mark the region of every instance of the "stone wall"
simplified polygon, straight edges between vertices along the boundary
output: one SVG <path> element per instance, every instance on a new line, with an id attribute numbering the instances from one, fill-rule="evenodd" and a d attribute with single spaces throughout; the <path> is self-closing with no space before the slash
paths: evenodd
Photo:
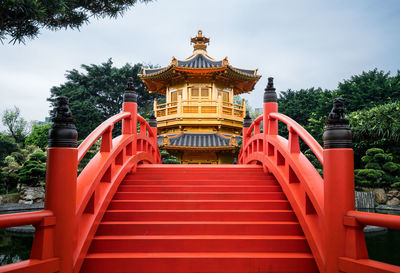
<path id="1" fill-rule="evenodd" d="M 44 187 L 35 187 L 21 186 L 20 191 L 20 198 L 18 202 L 20 204 L 28 204 L 43 203 L 44 201 L 45 195 L 45 191 Z"/>
<path id="2" fill-rule="evenodd" d="M 355 194 L 355 207 L 358 209 L 373 209 L 375 205 L 375 196 L 374 192 L 364 192 L 356 191 Z"/>
<path id="3" fill-rule="evenodd" d="M 399 191 L 394 189 L 390 190 L 387 192 L 385 192 L 385 190 L 381 188 L 377 189 L 374 189 L 375 199 L 376 202 L 381 205 L 395 206 L 399 206 L 400 204 L 400 193 Z"/>

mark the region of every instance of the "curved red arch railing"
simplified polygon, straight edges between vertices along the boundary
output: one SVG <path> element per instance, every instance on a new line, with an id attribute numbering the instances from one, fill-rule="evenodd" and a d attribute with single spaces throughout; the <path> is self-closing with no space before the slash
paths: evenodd
<path id="1" fill-rule="evenodd" d="M 127 119 L 131 119 L 131 113 L 127 112 L 123 112 L 110 118 L 94 130 L 82 143 L 78 148 L 78 160 L 82 159 L 84 155 L 97 140 L 102 137 L 100 150 L 91 160 L 79 176 L 77 180 L 76 211 L 77 222 L 79 222 L 77 234 L 77 242 L 74 257 L 74 272 L 79 272 L 82 263 L 102 217 L 123 178 L 140 162 L 153 163 L 160 163 L 161 159 L 157 144 L 156 128 L 150 127 L 146 120 L 138 114 L 136 117 L 140 125 L 139 133 L 136 132 L 136 124 L 131 124 L 133 129 L 131 134 L 124 134 L 112 139 L 112 130 L 116 122 Z"/>
<path id="2" fill-rule="evenodd" d="M 323 211 L 323 180 L 319 174 L 305 156 L 300 152 L 299 143 L 299 135 L 322 162 L 322 147 L 297 123 L 283 114 L 275 113 L 269 115 L 270 119 L 280 120 L 288 126 L 289 132 L 289 140 L 277 135 L 265 135 L 258 129 L 263 119 L 263 115 L 259 116 L 252 124 L 246 134 L 248 138 L 244 144 L 238 161 L 243 164 L 250 164 L 256 161 L 261 162 L 276 177 L 292 206 L 299 220 L 319 268 L 325 263 L 323 251 L 322 232 L 318 227 L 322 225 Z"/>
<path id="3" fill-rule="evenodd" d="M 81 144 L 78 148 L 49 148 L 48 165 L 48 171 L 46 195 L 61 194 L 53 191 L 58 187 L 48 187 L 55 183 L 59 185 L 64 183 L 73 185 L 68 188 L 74 190 L 61 192 L 76 201 L 71 206 L 56 203 L 55 207 L 56 213 L 49 209 L 35 212 L 0 215 L 0 228 L 6 227 L 30 224 L 35 225 L 36 231 L 30 259 L 22 262 L 0 266 L 0 272 L 56 272 L 60 271 L 67 272 L 79 272 L 82 263 L 98 225 L 108 205 L 122 180 L 128 172 L 135 170 L 135 166 L 141 163 L 161 163 L 161 158 L 157 143 L 157 129 L 150 126 L 144 118 L 137 114 L 136 104 L 130 103 L 124 103 L 125 111 L 109 118 L 96 128 Z M 69 257 L 60 257 L 54 252 L 58 248 L 56 234 L 73 228 L 72 235 L 77 238 L 67 238 L 74 242 L 70 262 L 73 268 L 65 269 L 62 264 Z M 101 145 L 100 150 L 90 161 L 77 178 L 69 173 L 77 170 L 77 166 L 87 152 L 100 137 Z M 122 134 L 112 139 L 112 131 L 115 124 L 119 121 L 123 122 Z M 57 217 L 64 217 L 71 214 L 72 219 L 63 219 L 72 223 L 69 227 L 57 226 Z M 46 206 L 54 203 L 54 197 Z M 137 123 L 141 124 L 137 131 Z M 54 159 L 60 162 L 54 163 Z M 64 166 L 63 162 L 69 163 Z"/>
<path id="4" fill-rule="evenodd" d="M 324 158 L 324 150 L 314 138 L 302 127 L 292 119 L 277 112 L 268 111 L 263 115 L 257 117 L 249 128 L 243 128 L 243 144 L 239 156 L 239 164 L 262 164 L 265 170 L 273 173 L 286 195 L 302 227 L 315 259 L 320 272 L 327 272 L 329 265 L 327 265 L 328 252 L 323 238 L 327 236 L 324 225 L 330 221 L 326 217 L 324 190 L 325 182 L 314 167 L 300 151 L 299 142 L 299 137 L 305 142 L 325 168 L 327 167 Z M 346 243 L 343 250 L 344 256 L 334 257 L 336 271 L 328 271 L 332 272 L 400 272 L 400 267 L 367 259 L 363 229 L 364 225 L 374 225 L 397 229 L 400 229 L 400 217 L 391 215 L 353 211 L 344 212 L 343 227 Z M 277 120 L 286 123 L 290 138 L 286 139 L 277 134 Z M 264 133 L 259 132 L 262 120 L 264 124 Z M 264 121 L 264 115 L 268 118 Z"/>

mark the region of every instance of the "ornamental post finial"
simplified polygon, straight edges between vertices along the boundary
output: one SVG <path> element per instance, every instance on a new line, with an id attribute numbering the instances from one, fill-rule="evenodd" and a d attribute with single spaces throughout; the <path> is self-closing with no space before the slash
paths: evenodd
<path id="1" fill-rule="evenodd" d="M 136 92 L 135 92 L 136 90 L 133 83 L 133 78 L 131 77 L 128 78 L 127 87 L 125 88 L 124 97 L 124 102 L 132 102 L 137 103 L 137 97 L 138 97 Z"/>
<path id="2" fill-rule="evenodd" d="M 194 44 L 194 51 L 198 50 L 202 50 L 206 51 L 207 45 L 208 44 L 210 39 L 206 37 L 203 36 L 202 31 L 203 30 L 199 30 L 197 36 L 192 38 L 191 39 L 191 44 Z"/>
<path id="3" fill-rule="evenodd" d="M 246 116 L 244 118 L 243 123 L 243 127 L 250 127 L 252 123 L 252 120 L 250 116 L 249 111 L 246 111 Z"/>
<path id="4" fill-rule="evenodd" d="M 157 122 L 154 111 L 152 111 L 151 116 L 149 118 L 148 122 L 150 127 L 157 127 Z"/>
<path id="5" fill-rule="evenodd" d="M 264 99 L 264 103 L 271 102 L 277 102 L 277 95 L 275 91 L 273 80 L 274 79 L 273 77 L 269 77 L 268 79 L 268 83 L 266 89 L 265 87 Z"/>
<path id="6" fill-rule="evenodd" d="M 344 98 L 335 98 L 333 101 L 333 107 L 330 113 L 326 122 L 327 125 L 325 129 L 323 137 L 324 143 L 324 149 L 341 148 L 352 148 L 352 136 L 348 120 L 344 118 Z"/>
<path id="7" fill-rule="evenodd" d="M 59 96 L 61 97 L 57 97 L 57 105 L 55 109 L 54 117 L 52 119 L 52 124 L 51 128 L 49 132 L 49 140 L 48 142 L 49 148 L 56 147 L 60 147 L 77 148 L 77 139 L 78 135 L 75 124 L 76 121 L 72 118 L 72 114 L 68 106 L 69 102 L 68 98 L 64 96 Z"/>

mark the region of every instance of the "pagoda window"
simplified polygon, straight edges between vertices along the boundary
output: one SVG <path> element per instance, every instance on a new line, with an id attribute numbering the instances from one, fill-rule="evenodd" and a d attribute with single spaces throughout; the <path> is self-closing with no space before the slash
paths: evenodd
<path id="1" fill-rule="evenodd" d="M 178 89 L 180 90 L 172 91 L 171 94 L 171 103 L 177 102 L 178 100 L 178 96 L 181 96 L 182 98 L 182 89 Z"/>
<path id="2" fill-rule="evenodd" d="M 221 96 L 223 102 L 228 103 L 229 103 L 230 99 L 229 101 L 229 93 L 228 91 L 218 90 L 218 96 Z"/>
<path id="3" fill-rule="evenodd" d="M 190 96 L 191 100 L 209 100 L 210 98 L 210 88 L 190 88 Z"/>

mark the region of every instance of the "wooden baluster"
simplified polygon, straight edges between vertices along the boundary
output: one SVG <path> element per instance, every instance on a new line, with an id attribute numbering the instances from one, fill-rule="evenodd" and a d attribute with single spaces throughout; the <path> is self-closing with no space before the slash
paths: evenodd
<path id="1" fill-rule="evenodd" d="M 109 126 L 105 132 L 104 132 L 102 136 L 101 143 L 100 151 L 101 153 L 106 152 L 110 152 L 112 148 L 112 132 L 113 126 Z"/>
<path id="2" fill-rule="evenodd" d="M 298 134 L 295 131 L 291 126 L 288 126 L 289 136 L 288 144 L 289 146 L 288 148 L 290 153 L 300 153 L 299 138 Z"/>
<path id="3" fill-rule="evenodd" d="M 260 123 L 256 123 L 258 124 L 255 124 L 254 129 L 254 135 L 256 135 L 260 134 Z"/>

